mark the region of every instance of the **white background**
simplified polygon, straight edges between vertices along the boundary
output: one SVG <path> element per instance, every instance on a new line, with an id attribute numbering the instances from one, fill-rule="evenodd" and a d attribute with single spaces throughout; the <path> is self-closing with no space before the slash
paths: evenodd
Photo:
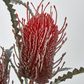
<path id="1" fill-rule="evenodd" d="M 58 20 L 57 25 L 58 23 L 59 29 L 62 25 L 64 20 L 64 18 L 66 15 L 68 19 L 67 20 L 68 24 L 67 31 L 66 29 L 68 39 L 67 41 L 57 55 L 57 58 L 54 59 L 56 60 L 59 56 L 60 54 L 60 57 L 62 53 L 66 51 L 67 53 L 67 54 L 64 59 L 65 62 L 66 60 L 66 62 L 65 66 L 68 67 L 76 68 L 80 69 L 78 68 L 82 66 L 84 67 L 84 0 L 46 0 L 44 2 L 44 5 L 46 5 L 48 1 L 52 2 L 49 4 L 52 5 L 56 5 L 58 13 Z M 5 5 L 2 0 L 0 0 L 0 45 L 6 47 L 4 48 L 9 48 L 14 43 L 15 43 L 14 37 L 12 31 L 12 26 L 10 25 L 12 25 L 10 16 L 6 6 Z M 84 74 L 79 74 L 81 75 L 74 76 L 73 79 L 66 80 L 66 81 L 59 84 L 84 84 Z M 19 13 L 19 16 L 24 17 L 25 17 L 26 13 L 25 15 L 26 11 L 25 13 L 25 8 L 22 6 L 17 5 L 17 6 L 14 7 L 16 8 L 18 13 Z M 15 80 L 15 84 L 18 84 L 19 82 L 13 70 L 11 70 L 11 79 L 14 79 Z M 36 7 L 37 7 L 40 1 L 41 0 L 30 0 L 35 6 Z M 59 75 L 63 75 L 61 74 L 65 73 L 67 72 L 63 72 L 58 74 Z M 48 12 L 49 7 L 46 9 Z M 28 0 L 24 0 L 22 1 L 26 1 Z M 1 54 L 1 50 L 0 48 L 0 52 Z"/>

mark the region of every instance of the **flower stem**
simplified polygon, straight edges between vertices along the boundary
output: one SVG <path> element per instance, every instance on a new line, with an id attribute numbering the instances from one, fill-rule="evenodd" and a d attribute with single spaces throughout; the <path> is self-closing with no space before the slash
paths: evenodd
<path id="1" fill-rule="evenodd" d="M 25 84 L 29 84 L 26 82 L 28 82 L 27 78 L 23 79 L 25 80 Z"/>
<path id="2" fill-rule="evenodd" d="M 21 84 L 23 84 L 23 80 L 21 78 L 18 74 L 16 69 L 11 60 L 8 61 L 12 64 L 11 65 L 15 72 Z"/>

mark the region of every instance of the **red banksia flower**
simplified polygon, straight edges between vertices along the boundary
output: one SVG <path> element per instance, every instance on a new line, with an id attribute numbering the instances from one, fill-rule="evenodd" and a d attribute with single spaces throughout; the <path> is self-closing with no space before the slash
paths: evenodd
<path id="1" fill-rule="evenodd" d="M 0 62 L 0 84 L 7 84 L 6 80 L 6 76 L 4 72 L 3 64 Z"/>
<path id="2" fill-rule="evenodd" d="M 3 80 L 3 67 L 1 61 L 0 63 L 0 84 L 2 84 Z"/>
<path id="3" fill-rule="evenodd" d="M 4 67 L 5 65 L 3 64 L 3 62 L 1 62 L 1 60 L 0 60 L 0 84 L 7 84 L 7 74 L 6 74 L 7 72 L 5 73 L 5 70 Z M 2 61 L 3 61 L 3 60 Z"/>
<path id="4" fill-rule="evenodd" d="M 7 77 L 5 73 L 3 64 L 0 62 L 0 84 L 7 84 L 7 78 L 5 77 Z"/>
<path id="5" fill-rule="evenodd" d="M 52 11 L 52 7 L 50 7 L 50 14 L 45 12 L 46 7 L 49 5 L 49 2 L 43 10 L 43 6 L 42 2 L 41 2 L 36 10 L 35 8 L 32 3 L 31 3 L 34 8 L 36 13 L 35 14 L 35 15 L 30 18 L 30 15 L 28 11 L 27 12 L 27 22 L 28 20 L 27 24 L 25 24 L 25 20 L 23 18 L 22 22 L 21 22 L 18 17 L 18 22 L 19 24 L 17 25 L 20 25 L 20 22 L 23 26 L 23 29 L 21 30 L 22 36 L 21 51 L 19 61 L 20 59 L 19 69 L 18 74 L 19 72 L 19 75 L 30 79 L 31 81 L 36 82 L 39 84 L 44 84 L 48 82 L 48 79 L 51 79 L 53 76 L 52 71 L 53 73 L 53 68 L 56 68 L 59 64 L 61 62 L 63 55 L 59 61 L 58 59 L 55 63 L 54 61 L 54 57 L 55 55 L 59 50 L 62 46 L 66 40 L 65 35 L 66 35 L 65 30 L 67 25 L 66 21 L 66 17 L 64 23 L 61 29 L 59 31 L 57 24 L 57 13 L 55 5 L 54 7 L 56 14 L 56 20 L 54 21 L 52 17 L 53 13 Z M 42 8 L 41 13 L 39 13 L 39 9 L 42 4 Z"/>

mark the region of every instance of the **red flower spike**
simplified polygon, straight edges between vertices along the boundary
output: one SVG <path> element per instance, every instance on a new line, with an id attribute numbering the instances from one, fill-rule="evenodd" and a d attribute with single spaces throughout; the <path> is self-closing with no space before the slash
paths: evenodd
<path id="1" fill-rule="evenodd" d="M 43 6 L 42 1 L 37 8 L 37 11 L 35 8 L 33 4 L 31 3 L 36 12 L 34 16 L 31 19 L 30 16 L 29 11 L 27 11 L 27 21 L 28 21 L 26 25 L 25 25 L 23 21 L 22 22 L 18 19 L 19 23 L 20 21 L 22 25 L 23 23 L 23 29 L 21 30 L 22 36 L 22 41 L 21 48 L 20 59 L 19 57 L 20 62 L 19 67 L 19 72 L 18 70 L 19 75 L 30 79 L 30 84 L 34 82 L 37 82 L 39 84 L 44 84 L 48 82 L 48 79 L 52 78 L 52 72 L 54 67 L 55 69 L 54 65 L 55 66 L 57 67 L 61 62 L 63 57 L 62 57 L 57 61 L 55 63 L 53 62 L 54 60 L 55 53 L 57 53 L 60 49 L 66 40 L 65 35 L 66 35 L 65 30 L 67 25 L 66 21 L 66 17 L 64 23 L 61 29 L 62 30 L 58 30 L 58 27 L 56 23 L 57 23 L 57 13 L 55 5 L 54 8 L 56 12 L 56 19 L 55 24 L 53 19 L 52 16 L 52 8 L 51 6 L 50 13 L 51 14 L 45 13 L 45 11 L 46 7 L 50 4 L 48 3 L 44 9 L 43 10 Z M 42 9 L 41 13 L 39 13 L 39 9 L 42 4 Z M 65 41 L 64 39 L 65 37 Z M 56 66 L 56 63 L 57 65 L 57 66 Z"/>
<path id="2" fill-rule="evenodd" d="M 0 84 L 8 84 L 9 83 L 9 79 L 10 67 L 7 68 L 8 62 L 8 58 L 5 57 L 7 57 L 7 53 L 4 49 L 4 48 L 0 46 L 1 50 L 2 48 L 2 53 L 0 57 Z"/>
<path id="3" fill-rule="evenodd" d="M 7 84 L 7 76 L 6 76 L 3 63 L 2 64 L 0 60 L 0 84 Z"/>
<path id="4" fill-rule="evenodd" d="M 3 80 L 3 67 L 1 61 L 0 63 L 0 84 L 2 84 Z"/>

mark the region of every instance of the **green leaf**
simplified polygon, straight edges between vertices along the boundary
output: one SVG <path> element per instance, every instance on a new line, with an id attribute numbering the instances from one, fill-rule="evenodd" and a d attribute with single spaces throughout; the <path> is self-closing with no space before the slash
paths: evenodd
<path id="1" fill-rule="evenodd" d="M 15 9 L 11 8 L 14 6 L 11 4 L 10 5 L 10 0 L 3 0 L 7 7 L 9 12 L 10 12 L 11 19 L 13 28 L 15 28 L 16 30 L 18 22 L 16 20 L 16 15 L 13 13 L 15 13 Z"/>
<path id="2" fill-rule="evenodd" d="M 76 69 L 76 67 L 71 73 L 70 71 L 66 74 L 62 75 L 64 76 L 59 76 L 59 77 L 55 79 L 54 84 L 58 84 L 59 83 L 66 80 L 66 79 L 70 79 L 75 75 L 82 73 L 84 73 L 84 67 L 80 67 L 80 69 Z M 52 84 L 53 84 L 53 83 L 52 82 Z"/>

